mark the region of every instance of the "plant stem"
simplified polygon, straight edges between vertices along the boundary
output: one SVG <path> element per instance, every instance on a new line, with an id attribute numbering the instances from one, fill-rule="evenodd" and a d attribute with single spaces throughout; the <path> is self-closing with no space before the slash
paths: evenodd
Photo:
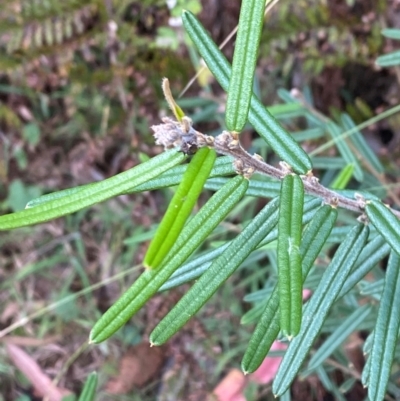
<path id="1" fill-rule="evenodd" d="M 238 138 L 225 130 L 222 134 L 215 138 L 213 145 L 211 145 L 211 141 L 207 137 L 207 142 L 208 146 L 213 146 L 218 153 L 234 157 L 235 161 L 239 161 L 247 173 L 251 173 L 255 172 L 281 180 L 290 172 L 285 166 L 281 169 L 272 166 L 263 161 L 261 157 L 257 155 L 249 155 L 240 144 Z M 351 199 L 341 195 L 333 190 L 327 188 L 320 184 L 318 178 L 313 176 L 311 172 L 309 174 L 300 176 L 304 184 L 304 188 L 306 193 L 322 198 L 326 203 L 359 213 L 364 213 L 365 201 L 361 196 L 356 199 Z M 400 212 L 393 209 L 390 209 L 396 216 L 400 218 Z M 198 133 L 199 136 L 204 138 L 203 134 Z"/>

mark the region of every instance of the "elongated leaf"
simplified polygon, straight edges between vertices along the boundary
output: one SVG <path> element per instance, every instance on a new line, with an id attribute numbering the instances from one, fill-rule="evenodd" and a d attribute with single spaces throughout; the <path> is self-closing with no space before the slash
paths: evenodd
<path id="1" fill-rule="evenodd" d="M 377 263 L 389 254 L 391 248 L 386 242 L 384 238 L 379 235 L 376 237 L 365 246 L 348 278 L 342 288 L 340 293 L 340 297 L 345 295 L 364 277 L 368 274 Z"/>
<path id="2" fill-rule="evenodd" d="M 149 247 L 145 256 L 143 264 L 147 267 L 155 268 L 159 266 L 177 239 L 199 196 L 215 162 L 216 156 L 215 150 L 204 147 L 197 151 L 190 163 L 176 192 L 171 201 L 165 214 Z"/>
<path id="3" fill-rule="evenodd" d="M 250 182 L 246 195 L 253 196 L 271 198 L 278 196 L 280 192 L 280 182 L 266 180 L 260 181 L 262 180 L 252 179 Z M 215 190 L 219 189 L 229 178 L 225 177 L 218 177 L 207 180 L 205 187 L 208 189 Z"/>
<path id="4" fill-rule="evenodd" d="M 95 372 L 94 372 L 90 374 L 85 382 L 84 388 L 83 388 L 78 401 L 93 401 L 95 398 L 98 379 L 97 373 Z"/>
<path id="5" fill-rule="evenodd" d="M 139 185 L 151 179 L 156 177 L 182 161 L 185 157 L 183 154 L 173 150 L 163 153 L 142 164 L 108 179 L 91 185 L 68 195 L 16 213 L 0 216 L 0 230 L 5 230 L 40 223 L 72 213 L 121 194 L 136 185 Z"/>
<path id="6" fill-rule="evenodd" d="M 368 384 L 368 394 L 370 400 L 379 401 L 384 399 L 391 372 L 391 368 L 394 357 L 395 349 L 397 342 L 400 325 L 400 317 L 398 308 L 400 304 L 400 258 L 398 254 L 392 251 L 390 255 L 387 268 L 384 288 L 380 303 L 372 348 L 370 358 L 370 368 Z"/>
<path id="7" fill-rule="evenodd" d="M 160 345 L 167 341 L 174 334 L 199 310 L 224 282 L 229 278 L 245 259 L 257 246 L 265 236 L 277 223 L 278 213 L 277 208 L 279 199 L 276 198 L 268 204 L 230 244 L 228 248 L 215 260 L 210 267 L 181 299 L 169 313 L 163 318 L 150 335 L 150 342 L 155 345 Z"/>
<path id="8" fill-rule="evenodd" d="M 337 297 L 349 273 L 356 261 L 367 240 L 369 232 L 369 227 L 359 224 L 351 230 L 337 250 L 320 283 L 307 305 L 304 313 L 303 324 L 299 334 L 292 341 L 283 359 L 273 384 L 273 393 L 277 396 L 284 393 L 288 389 L 301 367 L 314 341 L 318 335 L 330 309 Z"/>
<path id="9" fill-rule="evenodd" d="M 327 338 L 323 344 L 315 353 L 310 360 L 307 369 L 307 374 L 316 369 L 342 344 L 351 333 L 353 333 L 366 318 L 371 311 L 371 307 L 368 305 L 364 305 L 356 310 L 344 320 L 344 322 L 338 326 L 336 330 Z"/>
<path id="10" fill-rule="evenodd" d="M 165 99 L 167 102 L 169 107 L 173 113 L 177 121 L 182 122 L 182 121 L 185 116 L 185 114 L 178 104 L 176 102 L 173 97 L 170 89 L 169 80 L 165 77 L 162 81 L 162 87 Z"/>
<path id="11" fill-rule="evenodd" d="M 132 193 L 155 190 L 153 189 L 165 188 L 173 186 L 180 184 L 187 169 L 190 164 L 177 166 L 167 171 L 160 176 L 141 185 L 133 188 L 126 193 Z M 231 175 L 235 173 L 235 170 L 233 166 L 233 158 L 228 156 L 218 157 L 208 177 L 217 177 Z"/>
<path id="12" fill-rule="evenodd" d="M 384 29 L 381 31 L 382 35 L 388 38 L 400 40 L 400 29 L 388 28 L 386 29 Z"/>
<path id="13" fill-rule="evenodd" d="M 258 321 L 258 320 L 262 314 L 266 306 L 266 301 L 261 301 L 263 302 L 258 303 L 253 307 L 242 315 L 240 322 L 242 325 L 246 325 L 251 324 Z"/>
<path id="14" fill-rule="evenodd" d="M 163 173 L 156 178 L 154 178 L 142 184 L 134 186 L 123 193 L 128 194 L 147 191 L 174 186 L 180 183 L 184 174 L 188 167 L 188 164 L 184 164 L 173 167 Z M 74 194 L 83 189 L 87 189 L 98 183 L 91 183 L 43 195 L 38 198 L 31 200 L 26 206 L 26 208 L 31 208 L 50 201 Z M 233 158 L 229 156 L 226 156 L 217 158 L 213 168 L 210 173 L 210 177 L 215 177 L 231 175 L 236 172 L 233 166 Z"/>
<path id="15" fill-rule="evenodd" d="M 276 286 L 252 335 L 242 361 L 242 369 L 245 374 L 253 372 L 259 367 L 269 351 L 280 330 L 279 319 L 279 300 L 278 287 Z M 337 217 L 337 210 L 328 205 L 321 206 L 306 229 L 301 243 L 300 250 L 302 261 L 302 280 L 304 282 L 314 262 L 330 234 Z"/>
<path id="16" fill-rule="evenodd" d="M 367 202 L 365 209 L 367 215 L 373 225 L 376 229 L 388 243 L 394 251 L 400 255 L 400 221 L 383 203 L 379 201 L 372 200 Z"/>
<path id="17" fill-rule="evenodd" d="M 250 122 L 258 133 L 260 134 L 278 155 L 298 173 L 304 174 L 312 169 L 312 164 L 307 154 L 270 114 L 253 93 L 248 117 Z M 185 28 L 192 40 L 195 44 L 210 70 L 226 92 L 229 88 L 229 81 L 231 74 L 231 67 L 229 63 L 220 51 L 207 32 L 194 15 L 187 11 L 184 11 L 182 17 Z"/>
<path id="18" fill-rule="evenodd" d="M 335 141 L 335 143 L 340 153 L 348 165 L 349 164 L 354 164 L 354 177 L 359 181 L 363 181 L 363 171 L 357 159 L 352 150 L 351 150 L 346 142 L 346 139 L 341 138 L 342 130 L 338 125 L 331 121 L 329 121 L 326 126 L 327 130 Z"/>
<path id="19" fill-rule="evenodd" d="M 374 332 L 373 330 L 368 336 L 364 343 L 363 347 L 363 351 L 364 355 L 366 355 L 370 354 L 372 348 Z"/>
<path id="20" fill-rule="evenodd" d="M 336 177 L 332 184 L 329 186 L 333 189 L 345 189 L 350 180 L 353 174 L 354 170 L 354 166 L 353 164 L 349 164 L 344 167 Z"/>
<path id="21" fill-rule="evenodd" d="M 378 66 L 383 67 L 388 67 L 395 66 L 400 64 L 400 51 L 396 51 L 383 55 L 377 58 L 375 62 Z"/>
<path id="22" fill-rule="evenodd" d="M 364 281 L 363 280 L 360 284 L 361 289 L 360 290 L 360 294 L 369 296 L 373 296 L 377 299 L 380 300 L 380 296 L 382 293 L 384 285 L 385 280 L 384 279 L 380 279 L 374 282 Z"/>
<path id="23" fill-rule="evenodd" d="M 91 342 L 99 343 L 107 339 L 129 320 L 168 279 L 172 274 L 196 249 L 213 230 L 226 216 L 241 198 L 247 189 L 248 181 L 241 176 L 237 176 L 215 193 L 196 215 L 189 221 L 176 241 L 164 264 L 157 269 L 145 271 L 125 293 L 107 311 L 93 327 L 90 337 Z"/>
<path id="24" fill-rule="evenodd" d="M 278 273 L 280 316 L 280 326 L 284 335 L 290 338 L 296 335 L 300 330 L 302 311 L 302 274 L 301 257 L 299 249 L 302 231 L 302 221 L 304 197 L 304 190 L 303 183 L 300 177 L 296 175 L 287 175 L 282 181 L 279 211 L 278 234 L 278 245 L 277 249 L 278 259 Z"/>
<path id="25" fill-rule="evenodd" d="M 375 171 L 379 173 L 383 173 L 384 169 L 381 163 L 364 138 L 361 132 L 357 130 L 348 138 L 354 145 L 357 150 L 365 160 Z M 345 130 L 355 130 L 356 125 L 348 114 L 344 113 L 341 116 L 342 125 Z"/>
<path id="26" fill-rule="evenodd" d="M 361 378 L 361 382 L 364 387 L 367 387 L 369 383 L 371 366 L 371 359 L 372 358 L 368 357 L 364 366 Z"/>
<path id="27" fill-rule="evenodd" d="M 162 291 L 172 288 L 197 278 L 201 276 L 210 266 L 215 258 L 221 255 L 229 245 L 229 242 L 212 251 L 210 251 L 190 262 L 180 267 L 160 289 Z M 314 216 L 316 208 L 321 205 L 321 199 L 315 198 L 307 201 L 304 205 L 303 224 L 307 224 Z M 257 248 L 258 249 L 277 239 L 278 235 L 278 231 L 276 227 L 264 238 Z M 250 192 L 247 189 L 246 195 Z M 250 182 L 249 188 L 251 185 L 251 180 Z"/>
<path id="28" fill-rule="evenodd" d="M 253 89 L 253 81 L 262 26 L 263 25 L 265 0 L 243 0 L 241 4 L 241 8 L 232 66 L 232 71 L 230 79 L 226 109 L 226 122 L 227 126 L 230 131 L 240 132 L 246 123 Z"/>

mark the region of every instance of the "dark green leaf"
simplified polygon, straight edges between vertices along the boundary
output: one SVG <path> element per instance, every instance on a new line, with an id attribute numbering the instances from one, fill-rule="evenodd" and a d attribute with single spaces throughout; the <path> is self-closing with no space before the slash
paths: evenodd
<path id="1" fill-rule="evenodd" d="M 145 271 L 127 291 L 107 311 L 93 327 L 90 337 L 91 342 L 99 343 L 107 339 L 129 320 L 168 279 L 197 248 L 213 230 L 227 215 L 241 198 L 247 189 L 248 181 L 241 176 L 237 176 L 215 193 L 196 215 L 192 218 L 184 228 L 163 264 L 158 269 Z"/>
<path id="2" fill-rule="evenodd" d="M 234 51 L 231 76 L 229 85 L 226 109 L 226 122 L 227 126 L 230 131 L 240 132 L 246 123 L 253 89 L 253 81 L 262 26 L 263 25 L 265 0 L 243 0 L 241 4 L 241 8 Z"/>
<path id="3" fill-rule="evenodd" d="M 284 335 L 291 338 L 299 332 L 301 323 L 302 309 L 302 264 L 299 248 L 301 240 L 302 230 L 302 221 L 304 197 L 304 190 L 303 183 L 300 177 L 296 175 L 286 175 L 282 181 L 279 211 L 278 234 L 278 244 L 277 248 L 278 260 L 278 273 L 280 316 L 280 326 Z"/>
<path id="4" fill-rule="evenodd" d="M 95 372 L 94 372 L 90 374 L 85 382 L 84 387 L 81 393 L 78 401 L 93 401 L 95 398 L 98 379 L 97 373 Z"/>
<path id="5" fill-rule="evenodd" d="M 150 336 L 151 343 L 155 345 L 160 345 L 164 343 L 182 327 L 207 301 L 217 290 L 234 272 L 251 252 L 253 251 L 269 231 L 277 224 L 278 213 L 277 208 L 279 199 L 276 198 L 268 204 L 230 244 L 226 250 L 215 260 L 210 267 L 181 299 L 177 304 L 154 329 Z"/>
<path id="6" fill-rule="evenodd" d="M 242 362 L 242 369 L 245 374 L 253 372 L 259 367 L 266 356 L 278 334 L 280 329 L 279 320 L 279 302 L 278 287 L 276 286 L 252 335 L 244 356 Z M 300 248 L 300 252 L 302 259 L 302 277 L 303 283 L 306 278 L 312 266 L 328 237 L 337 218 L 337 210 L 328 205 L 323 205 L 317 212 L 305 231 Z"/>
<path id="7" fill-rule="evenodd" d="M 248 117 L 250 122 L 258 133 L 266 140 L 277 154 L 298 173 L 304 174 L 312 169 L 312 164 L 307 154 L 270 114 L 253 93 Z M 226 92 L 229 88 L 229 81 L 231 74 L 231 67 L 226 59 L 220 51 L 207 32 L 194 15 L 187 11 L 185 11 L 182 16 L 183 22 L 187 32 L 195 44 L 210 70 Z"/>
<path id="8" fill-rule="evenodd" d="M 370 400 L 379 401 L 384 399 L 391 372 L 391 368 L 397 343 L 399 327 L 400 327 L 400 317 L 398 308 L 400 304 L 400 259 L 399 255 L 392 251 L 390 256 L 386 273 L 385 283 L 383 293 L 381 298 L 377 321 L 375 329 L 370 359 L 370 367 L 368 385 L 368 394 Z"/>
<path id="9" fill-rule="evenodd" d="M 330 309 L 337 297 L 351 269 L 355 263 L 368 238 L 369 228 L 359 223 L 347 236 L 337 250 L 320 283 L 307 305 L 303 317 L 303 324 L 299 334 L 292 341 L 283 359 L 273 384 L 273 393 L 277 396 L 284 393 L 289 387 L 293 381 L 320 331 Z"/>
<path id="10" fill-rule="evenodd" d="M 400 222 L 398 218 L 391 212 L 389 208 L 379 201 L 372 200 L 367 202 L 365 209 L 367 215 L 373 225 L 376 229 L 388 243 L 394 251 L 400 255 Z"/>
<path id="11" fill-rule="evenodd" d="M 4 230 L 31 225 L 43 222 L 72 213 L 108 199 L 122 194 L 133 186 L 141 184 L 151 179 L 156 177 L 183 160 L 185 156 L 175 150 L 171 150 L 153 158 L 147 162 L 137 166 L 127 171 L 105 180 L 85 187 L 77 192 L 71 191 L 67 196 L 63 196 L 22 211 L 16 213 L 0 216 L 0 230 Z"/>

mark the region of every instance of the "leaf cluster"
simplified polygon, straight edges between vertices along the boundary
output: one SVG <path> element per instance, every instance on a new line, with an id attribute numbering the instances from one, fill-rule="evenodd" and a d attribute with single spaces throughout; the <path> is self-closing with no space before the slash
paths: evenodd
<path id="1" fill-rule="evenodd" d="M 277 339 L 290 342 L 272 387 L 275 396 L 284 396 L 297 375 L 318 374 L 325 386 L 341 397 L 331 380 L 328 359 L 334 358 L 340 366 L 344 359 L 340 345 L 352 331 L 365 329 L 371 332 L 363 350 L 370 356 L 362 374 L 362 383 L 367 385 L 370 399 L 381 401 L 394 386 L 390 369 L 395 356 L 400 323 L 397 307 L 400 295 L 400 223 L 398 214 L 374 195 L 343 190 L 354 175 L 355 182 L 366 183 L 365 170 L 360 160 L 365 159 L 371 172 L 383 173 L 384 169 L 349 116 L 343 114 L 335 121 L 317 116 L 299 98 L 282 90 L 281 95 L 290 107 L 280 111 L 286 117 L 300 115 L 310 122 L 310 130 L 302 136 L 309 138 L 329 134 L 340 155 L 339 174 L 333 180 L 334 191 L 313 175 L 318 159 L 309 156 L 261 102 L 253 91 L 253 81 L 265 0 L 243 0 L 237 42 L 232 67 L 195 16 L 187 11 L 183 13 L 183 25 L 211 72 L 228 94 L 226 125 L 230 129 L 213 138 L 197 131 L 175 103 L 169 102 L 178 121 L 166 119 L 155 130 L 158 143 L 165 146 L 165 152 L 131 169 L 106 180 L 42 196 L 30 202 L 25 210 L 0 217 L 0 229 L 6 230 L 44 222 L 79 210 L 122 194 L 141 192 L 180 184 L 154 237 L 144 261 L 146 269 L 125 293 L 104 313 L 91 330 L 90 343 L 100 343 L 113 335 L 157 292 L 197 279 L 190 289 L 149 334 L 152 345 L 162 345 L 185 325 L 235 272 L 254 254 L 269 249 L 277 263 L 270 262 L 274 279 L 266 283 L 264 289 L 247 296 L 255 304 L 252 316 L 243 320 L 257 323 L 243 357 L 242 368 L 246 374 L 258 368 Z M 271 199 L 245 224 L 240 232 L 211 251 L 194 254 L 245 195 Z M 279 168 L 269 165 L 258 155 L 250 155 L 240 146 L 240 134 L 248 120 L 267 146 L 283 160 Z M 204 186 L 216 191 L 194 216 L 189 217 Z M 360 304 L 364 295 L 380 299 L 379 307 Z M 362 279 L 372 270 L 381 279 L 372 284 Z M 84 389 L 92 397 L 96 379 L 92 375 Z M 312 289 L 312 297 L 303 306 L 302 289 Z M 375 267 L 389 254 L 386 272 Z M 314 344 L 323 338 L 325 342 L 309 357 Z M 343 137 L 342 130 L 352 133 L 348 141 Z M 188 158 L 189 164 L 178 165 Z M 216 152 L 226 156 L 217 159 Z M 319 258 L 326 260 L 321 268 Z"/>

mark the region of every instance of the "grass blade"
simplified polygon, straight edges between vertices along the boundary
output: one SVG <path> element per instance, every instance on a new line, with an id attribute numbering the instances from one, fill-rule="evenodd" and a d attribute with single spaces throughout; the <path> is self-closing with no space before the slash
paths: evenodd
<path id="1" fill-rule="evenodd" d="M 312 165 L 308 156 L 300 146 L 296 142 L 282 127 L 266 109 L 253 93 L 251 101 L 248 119 L 255 129 L 266 141 L 279 156 L 283 160 L 292 167 L 296 173 L 304 174 L 312 169 Z M 229 90 L 229 82 L 231 74 L 231 66 L 204 28 L 194 15 L 187 11 L 184 11 L 182 17 L 185 28 L 190 37 L 195 44 L 210 70 L 225 91 Z"/>
<path id="2" fill-rule="evenodd" d="M 91 342 L 99 343 L 107 339 L 126 323 L 168 279 L 174 271 L 178 269 L 234 207 L 244 194 L 248 186 L 248 179 L 238 176 L 229 181 L 226 185 L 213 195 L 197 214 L 190 220 L 181 233 L 169 254 L 170 258 L 158 269 L 145 271 L 135 282 L 120 298 L 117 302 L 113 304 L 93 327 L 90 337 Z"/>
<path id="3" fill-rule="evenodd" d="M 240 132 L 246 123 L 253 89 L 253 81 L 264 15 L 265 0 L 243 0 L 241 4 L 241 8 L 233 58 L 231 78 L 229 85 L 226 109 L 226 123 L 229 131 Z"/>
<path id="4" fill-rule="evenodd" d="M 216 154 L 215 150 L 205 147 L 198 150 L 193 157 L 174 195 L 150 245 L 145 256 L 143 263 L 145 267 L 156 268 L 160 265 L 179 235 L 197 200 L 210 173 L 216 159 Z"/>
<path id="5" fill-rule="evenodd" d="M 181 299 L 169 313 L 163 318 L 150 335 L 150 342 L 155 345 L 160 345 L 167 341 L 174 334 L 198 311 L 217 290 L 234 272 L 246 258 L 257 246 L 269 231 L 277 224 L 278 216 L 278 200 L 280 199 L 276 198 L 266 206 L 230 244 L 226 250 L 215 260 L 210 267 Z"/>
<path id="6" fill-rule="evenodd" d="M 301 256 L 299 250 L 302 232 L 302 221 L 304 197 L 304 190 L 303 183 L 300 177 L 296 175 L 288 175 L 282 180 L 280 200 L 278 230 L 278 243 L 277 247 L 278 261 L 278 278 L 279 292 L 280 314 L 280 326 L 283 334 L 290 339 L 298 333 L 300 329 L 302 312 L 302 275 Z"/>
<path id="7" fill-rule="evenodd" d="M 337 297 L 351 269 L 355 263 L 368 238 L 369 231 L 368 227 L 363 224 L 359 224 L 351 230 L 337 250 L 330 264 L 324 274 L 319 285 L 308 303 L 304 313 L 303 324 L 299 334 L 292 341 L 283 359 L 273 384 L 273 393 L 277 396 L 281 395 L 288 389 L 301 367 L 314 341 L 318 335 L 330 309 Z"/>

